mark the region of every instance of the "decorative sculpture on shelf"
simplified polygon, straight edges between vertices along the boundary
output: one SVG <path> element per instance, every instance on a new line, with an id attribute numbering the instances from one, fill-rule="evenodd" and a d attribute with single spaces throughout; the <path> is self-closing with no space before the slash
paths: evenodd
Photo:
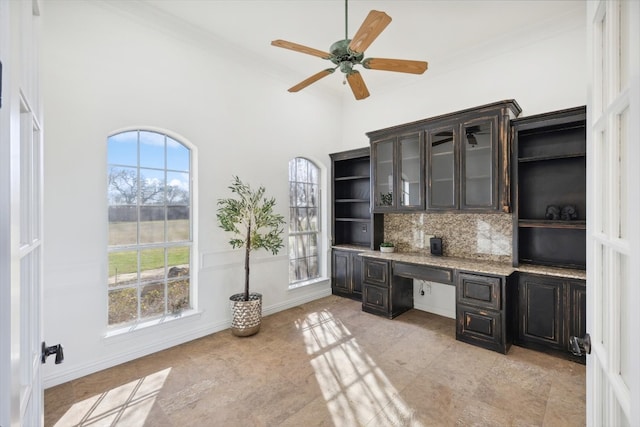
<path id="1" fill-rule="evenodd" d="M 562 208 L 560 215 L 560 219 L 567 221 L 577 219 L 578 215 L 576 209 L 574 205 L 567 205 Z"/>
<path id="2" fill-rule="evenodd" d="M 548 205 L 546 209 L 545 218 L 548 220 L 558 220 L 560 217 L 560 209 L 555 205 Z"/>
<path id="3" fill-rule="evenodd" d="M 561 208 L 555 205 L 549 205 L 546 207 L 545 218 L 548 220 L 559 220 L 568 221 L 577 219 L 578 217 L 577 211 L 575 205 L 566 205 Z"/>

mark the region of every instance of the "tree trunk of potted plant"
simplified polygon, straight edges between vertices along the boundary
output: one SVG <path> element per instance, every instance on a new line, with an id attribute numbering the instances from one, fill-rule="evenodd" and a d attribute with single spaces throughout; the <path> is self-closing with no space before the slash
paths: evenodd
<path id="1" fill-rule="evenodd" d="M 224 199 L 218 200 L 218 211 L 217 216 L 221 229 L 231 232 L 237 237 L 232 238 L 229 242 L 233 248 L 245 247 L 245 286 L 244 293 L 235 294 L 230 297 L 232 313 L 231 331 L 235 336 L 249 336 L 258 332 L 260 328 L 262 311 L 262 295 L 258 293 L 251 293 L 249 288 L 250 276 L 250 253 L 255 247 L 270 250 L 275 256 L 284 245 L 281 236 L 283 232 L 284 216 L 274 213 L 275 199 L 264 197 L 265 189 L 261 186 L 254 192 L 248 184 L 243 184 L 238 177 L 234 177 L 234 183 L 229 187 L 240 199 Z"/>

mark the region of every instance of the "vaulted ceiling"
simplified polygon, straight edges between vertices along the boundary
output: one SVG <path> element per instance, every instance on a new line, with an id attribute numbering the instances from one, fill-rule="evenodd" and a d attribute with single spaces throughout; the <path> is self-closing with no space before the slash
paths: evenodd
<path id="1" fill-rule="evenodd" d="M 412 59 L 430 62 L 427 73 L 432 72 L 451 60 L 496 43 L 502 43 L 523 33 L 537 32 L 543 38 L 546 29 L 559 25 L 563 18 L 584 13 L 585 2 L 572 0 L 493 0 L 489 1 L 471 0 L 349 0 L 348 5 L 348 37 L 352 38 L 370 10 L 384 11 L 392 18 L 392 22 L 366 51 L 365 57 Z M 188 28 L 194 32 L 223 42 L 240 57 L 254 66 L 275 69 L 283 76 L 283 90 L 332 65 L 329 61 L 309 55 L 271 46 L 270 42 L 275 39 L 282 39 L 328 52 L 331 44 L 345 37 L 345 1 L 338 0 L 116 0 L 122 7 L 131 8 L 135 1 L 136 11 L 159 21 L 164 25 Z M 416 75 L 373 70 L 360 70 L 370 89 L 396 82 L 400 84 L 410 84 L 411 80 L 424 78 Z M 342 90 L 342 74 L 337 72 L 304 90 Z"/>

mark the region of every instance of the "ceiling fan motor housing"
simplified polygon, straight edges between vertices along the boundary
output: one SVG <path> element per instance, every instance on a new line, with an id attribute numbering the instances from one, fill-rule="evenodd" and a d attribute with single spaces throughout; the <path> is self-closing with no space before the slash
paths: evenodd
<path id="1" fill-rule="evenodd" d="M 360 64 L 365 54 L 353 52 L 348 49 L 349 44 L 352 40 L 348 39 L 343 39 L 332 44 L 330 48 L 330 53 L 333 55 L 330 59 L 333 63 L 339 66 L 341 71 L 346 74 L 349 74 L 352 70 L 353 65 Z"/>

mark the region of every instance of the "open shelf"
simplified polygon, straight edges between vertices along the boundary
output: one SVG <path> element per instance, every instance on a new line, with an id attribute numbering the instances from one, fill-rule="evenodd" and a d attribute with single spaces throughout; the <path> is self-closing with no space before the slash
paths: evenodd
<path id="1" fill-rule="evenodd" d="M 332 188 L 333 192 L 332 215 L 332 245 L 339 245 L 360 246 L 364 248 L 372 247 L 374 238 L 381 228 L 382 218 L 371 214 L 370 195 L 371 191 L 370 170 L 370 152 L 369 147 L 331 154 L 332 164 Z"/>
<path id="2" fill-rule="evenodd" d="M 342 181 L 361 180 L 369 180 L 369 176 L 353 175 L 355 176 L 351 176 L 337 177 L 333 179 L 336 181 Z"/>
<path id="3" fill-rule="evenodd" d="M 518 218 L 545 218 L 547 207 L 553 205 L 559 208 L 569 205 L 575 206 L 579 220 L 584 220 L 586 212 L 586 157 L 567 157 L 566 158 L 523 163 L 519 164 L 518 179 Z"/>
<path id="4" fill-rule="evenodd" d="M 542 155 L 526 157 L 519 157 L 518 162 L 522 163 L 529 162 L 542 161 L 562 159 L 582 157 L 586 157 L 586 153 L 582 152 L 576 153 L 570 153 L 562 155 Z"/>
<path id="5" fill-rule="evenodd" d="M 586 269 L 586 234 L 584 229 L 525 227 L 520 227 L 518 231 L 520 260 L 535 264 L 582 269 Z"/>
<path id="6" fill-rule="evenodd" d="M 514 236 L 514 264 L 525 263 L 579 269 L 586 269 L 586 107 L 570 109 L 513 120 L 514 136 L 515 195 Z M 572 220 L 546 220 L 547 211 L 552 205 L 560 210 L 567 206 L 573 206 L 578 217 Z"/>
<path id="7" fill-rule="evenodd" d="M 336 198 L 335 203 L 369 203 L 369 199 L 337 199 Z"/>
<path id="8" fill-rule="evenodd" d="M 566 221 L 558 220 L 548 220 L 526 219 L 518 219 L 518 226 L 522 228 L 534 228 L 567 229 L 573 229 L 586 230 L 586 220 L 570 220 Z"/>

